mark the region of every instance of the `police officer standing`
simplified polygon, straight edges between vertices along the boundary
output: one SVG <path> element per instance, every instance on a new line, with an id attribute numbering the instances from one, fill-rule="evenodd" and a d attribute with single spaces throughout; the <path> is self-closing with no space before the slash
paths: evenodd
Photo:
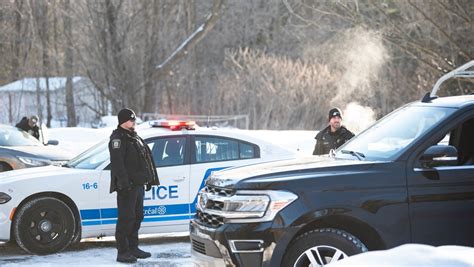
<path id="1" fill-rule="evenodd" d="M 22 118 L 20 122 L 18 122 L 15 126 L 20 129 L 28 133 L 33 136 L 37 139 L 39 140 L 40 138 L 39 128 L 37 125 L 37 124 L 39 120 L 38 116 L 34 115 L 29 118 L 25 117 Z"/>
<path id="2" fill-rule="evenodd" d="M 328 154 L 331 149 L 335 149 L 339 147 L 354 136 L 354 134 L 342 125 L 342 111 L 338 108 L 333 108 L 329 111 L 328 122 L 329 120 L 329 125 L 318 133 L 315 138 L 316 140 L 316 144 L 312 155 L 319 155 Z"/>
<path id="3" fill-rule="evenodd" d="M 111 178 L 110 193 L 117 191 L 117 197 L 118 217 L 115 235 L 118 252 L 117 257 L 117 262 L 133 263 L 140 259 L 151 257 L 151 253 L 142 250 L 138 248 L 138 232 L 144 217 L 143 211 L 144 193 L 144 186 L 148 192 L 152 185 L 159 185 L 158 177 L 150 149 L 144 141 L 139 137 L 135 131 L 135 124 L 136 116 L 133 110 L 127 109 L 122 109 L 118 114 L 118 127 L 113 132 L 110 137 L 109 146 L 111 165 Z"/>

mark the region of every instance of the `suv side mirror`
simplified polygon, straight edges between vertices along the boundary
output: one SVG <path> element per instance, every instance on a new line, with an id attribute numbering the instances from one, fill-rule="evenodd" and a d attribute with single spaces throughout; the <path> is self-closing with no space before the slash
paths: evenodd
<path id="1" fill-rule="evenodd" d="M 458 153 L 457 149 L 453 146 L 447 145 L 433 145 L 424 152 L 420 158 L 420 162 L 423 167 L 430 168 L 438 166 L 450 166 L 458 164 Z"/>
<path id="2" fill-rule="evenodd" d="M 58 145 L 59 143 L 59 141 L 57 140 L 49 140 L 47 143 L 47 145 Z"/>

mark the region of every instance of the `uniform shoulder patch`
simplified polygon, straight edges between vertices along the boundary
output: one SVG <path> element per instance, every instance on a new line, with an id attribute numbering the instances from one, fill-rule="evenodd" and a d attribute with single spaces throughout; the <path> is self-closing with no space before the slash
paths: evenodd
<path id="1" fill-rule="evenodd" d="M 113 139 L 112 142 L 112 148 L 115 149 L 119 149 L 121 145 L 121 140 L 119 139 Z"/>

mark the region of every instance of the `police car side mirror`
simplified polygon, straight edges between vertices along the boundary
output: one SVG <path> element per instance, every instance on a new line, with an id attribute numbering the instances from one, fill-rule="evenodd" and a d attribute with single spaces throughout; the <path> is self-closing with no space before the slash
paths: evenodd
<path id="1" fill-rule="evenodd" d="M 457 149 L 453 146 L 447 145 L 433 145 L 424 152 L 420 158 L 420 162 L 422 166 L 426 168 L 430 168 L 438 166 L 450 166 L 457 165 L 458 161 L 458 153 Z"/>
<path id="2" fill-rule="evenodd" d="M 59 141 L 57 140 L 49 140 L 47 143 L 47 145 L 58 145 L 59 143 Z"/>

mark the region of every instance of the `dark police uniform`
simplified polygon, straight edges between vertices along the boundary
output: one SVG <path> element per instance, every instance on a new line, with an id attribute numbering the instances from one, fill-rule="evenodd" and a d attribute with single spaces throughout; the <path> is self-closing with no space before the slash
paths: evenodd
<path id="1" fill-rule="evenodd" d="M 30 127 L 30 126 L 28 122 L 28 118 L 27 117 L 23 117 L 20 122 L 16 124 L 16 127 L 28 133 L 33 136 L 37 139 L 40 140 L 39 127 L 35 125 L 36 126 Z"/>
<path id="2" fill-rule="evenodd" d="M 319 155 L 328 154 L 331 149 L 335 149 L 339 147 L 346 142 L 351 139 L 354 135 L 353 133 L 343 126 L 342 126 L 335 132 L 331 132 L 331 127 L 327 125 L 327 127 L 318 133 L 315 138 L 316 140 L 316 144 L 312 155 Z"/>
<path id="3" fill-rule="evenodd" d="M 111 176 L 110 193 L 117 191 L 117 197 L 118 217 L 115 236 L 119 256 L 131 254 L 139 258 L 133 251 L 138 251 L 138 232 L 142 221 L 144 217 L 143 213 L 144 185 L 149 191 L 152 185 L 159 185 L 158 177 L 150 149 L 143 140 L 133 131 L 129 131 L 119 126 L 113 132 L 110 137 L 109 148 L 111 164 Z"/>

